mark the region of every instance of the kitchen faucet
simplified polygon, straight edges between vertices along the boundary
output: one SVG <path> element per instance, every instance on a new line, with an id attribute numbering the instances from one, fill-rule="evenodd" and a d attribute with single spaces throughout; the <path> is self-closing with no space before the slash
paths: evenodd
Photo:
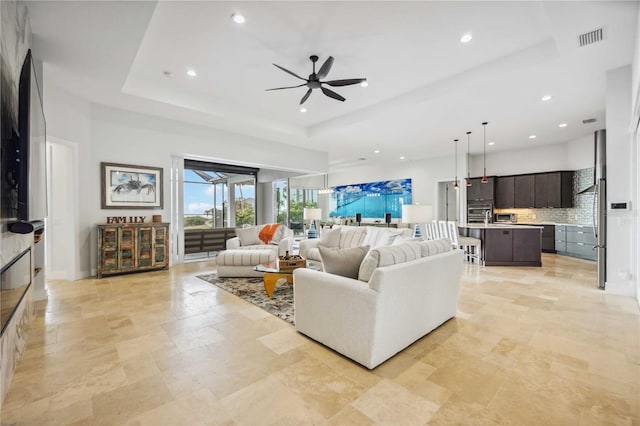
<path id="1" fill-rule="evenodd" d="M 486 210 L 484 220 L 485 227 L 486 225 L 487 227 L 491 213 L 491 210 Z"/>

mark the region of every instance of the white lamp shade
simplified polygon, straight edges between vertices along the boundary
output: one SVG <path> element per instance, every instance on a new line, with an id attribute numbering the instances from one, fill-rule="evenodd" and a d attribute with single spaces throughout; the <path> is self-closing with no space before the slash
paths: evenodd
<path id="1" fill-rule="evenodd" d="M 424 223 L 432 221 L 432 206 L 424 205 L 402 205 L 402 222 L 407 224 L 414 223 Z"/>
<path id="2" fill-rule="evenodd" d="M 304 220 L 321 220 L 322 218 L 322 209 L 320 208 L 304 208 L 303 215 Z"/>

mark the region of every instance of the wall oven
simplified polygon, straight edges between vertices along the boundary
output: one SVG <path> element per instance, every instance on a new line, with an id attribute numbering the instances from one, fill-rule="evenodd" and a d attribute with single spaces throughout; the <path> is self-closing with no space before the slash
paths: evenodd
<path id="1" fill-rule="evenodd" d="M 486 219 L 488 223 L 493 223 L 493 207 L 491 203 L 479 203 L 477 204 L 469 204 L 467 208 L 467 223 L 484 223 Z"/>

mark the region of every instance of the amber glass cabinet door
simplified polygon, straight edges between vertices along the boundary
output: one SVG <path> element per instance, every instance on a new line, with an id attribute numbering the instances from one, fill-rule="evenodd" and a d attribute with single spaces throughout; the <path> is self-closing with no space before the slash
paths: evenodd
<path id="1" fill-rule="evenodd" d="M 167 238 L 167 227 L 163 226 L 153 227 L 154 254 L 153 258 L 154 266 L 167 266 L 167 257 L 168 255 L 167 250 L 168 248 L 166 244 Z"/>
<path id="2" fill-rule="evenodd" d="M 120 228 L 119 260 L 119 269 L 122 270 L 132 269 L 136 267 L 135 255 L 136 241 L 135 228 Z"/>
<path id="3" fill-rule="evenodd" d="M 138 268 L 153 267 L 153 232 L 151 227 L 142 227 L 138 229 L 138 243 L 137 247 L 138 253 Z"/>
<path id="4" fill-rule="evenodd" d="M 99 234 L 99 244 L 98 246 L 101 251 L 99 258 L 101 260 L 99 266 L 99 276 L 103 272 L 115 271 L 118 267 L 117 255 L 118 251 L 118 228 L 108 228 L 103 228 Z"/>

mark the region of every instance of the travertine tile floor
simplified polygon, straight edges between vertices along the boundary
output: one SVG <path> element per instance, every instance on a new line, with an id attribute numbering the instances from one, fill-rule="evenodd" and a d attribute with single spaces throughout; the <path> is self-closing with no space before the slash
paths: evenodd
<path id="1" fill-rule="evenodd" d="M 37 304 L 37 316 L 1 413 L 2 424 L 148 424 L 152 425 L 239 424 L 249 425 L 276 424 L 388 424 L 393 425 L 446 424 L 526 424 L 530 425 L 639 424 L 640 318 L 635 299 L 604 294 L 595 288 L 594 263 L 552 255 L 543 255 L 544 268 L 514 268 L 465 266 L 458 316 L 374 370 L 368 370 L 301 335 L 288 324 L 194 276 L 216 268 L 212 261 L 177 265 L 167 271 L 49 284 L 49 302 Z"/>

